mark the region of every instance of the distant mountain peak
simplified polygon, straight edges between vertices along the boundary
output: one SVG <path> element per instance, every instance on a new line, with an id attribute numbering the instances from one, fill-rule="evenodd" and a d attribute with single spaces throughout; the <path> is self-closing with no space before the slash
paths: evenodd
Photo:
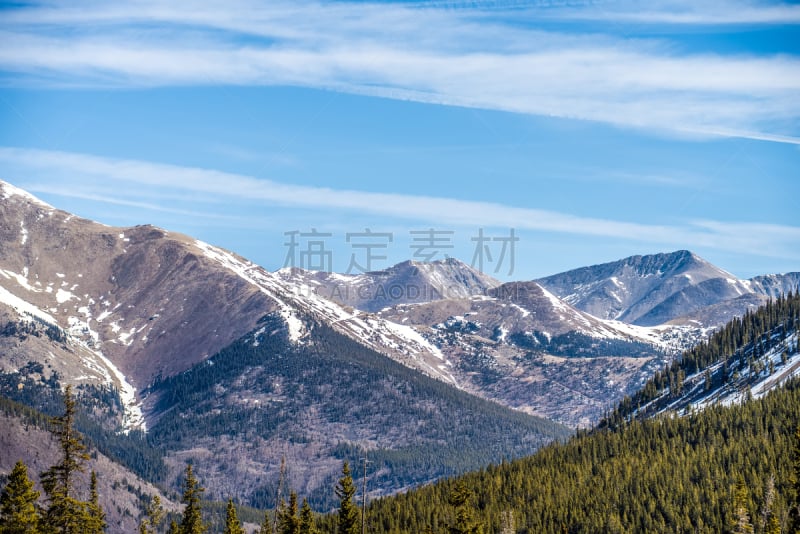
<path id="1" fill-rule="evenodd" d="M 682 316 L 688 315 L 701 308 L 752 292 L 749 285 L 688 250 L 680 250 L 672 252 L 630 257 L 613 262 L 585 267 L 554 275 L 538 280 L 540 284 L 577 308 L 603 319 L 614 319 L 646 326 L 660 324 Z"/>
<path id="2" fill-rule="evenodd" d="M 499 281 L 453 257 L 429 262 L 422 262 L 410 259 L 381 270 L 352 274 L 306 271 L 302 269 L 281 269 L 275 273 L 283 279 L 312 287 L 318 295 L 345 305 L 369 312 L 376 312 L 390 306 L 453 299 L 462 299 L 477 295 L 485 295 L 491 289 L 502 285 Z"/>

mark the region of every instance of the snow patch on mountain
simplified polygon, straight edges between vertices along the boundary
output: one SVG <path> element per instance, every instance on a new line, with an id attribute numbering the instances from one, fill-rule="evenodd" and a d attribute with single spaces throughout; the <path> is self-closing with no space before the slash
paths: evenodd
<path id="1" fill-rule="evenodd" d="M 27 267 L 23 269 L 23 274 L 15 273 L 11 271 L 7 270 L 0 269 L 0 275 L 7 279 L 13 279 L 22 287 L 28 291 L 35 292 L 40 292 L 43 290 L 30 285 L 27 278 Z"/>
<path id="2" fill-rule="evenodd" d="M 59 288 L 56 293 L 56 300 L 60 305 L 74 298 L 74 295 L 70 292 L 63 289 Z"/>
<path id="3" fill-rule="evenodd" d="M 101 362 L 102 366 L 95 365 L 84 359 L 84 363 L 98 371 L 105 377 L 106 383 L 114 386 L 117 390 L 123 406 L 123 431 L 127 433 L 132 429 L 138 428 L 146 432 L 146 426 L 141 403 L 137 402 L 136 389 L 127 379 L 125 375 L 99 350 L 100 344 L 100 334 L 91 327 L 92 315 L 88 306 L 81 306 L 77 311 L 83 314 L 84 318 L 69 316 L 68 321 L 69 327 L 67 332 L 70 338 L 82 346 Z M 131 333 L 135 333 L 136 329 L 132 329 Z"/>
<path id="4" fill-rule="evenodd" d="M 303 335 L 305 331 L 302 321 L 293 313 L 288 308 L 284 308 L 281 312 L 281 316 L 284 320 L 288 328 L 289 339 L 294 343 L 298 343 Z"/>
<path id="5" fill-rule="evenodd" d="M 0 285 L 0 302 L 8 305 L 15 309 L 22 317 L 25 314 L 35 317 L 48 323 L 54 325 L 59 324 L 52 316 L 33 305 L 11 293 Z"/>
<path id="6" fill-rule="evenodd" d="M 20 221 L 20 225 L 21 229 L 20 232 L 21 236 L 20 240 L 20 244 L 24 246 L 27 242 L 28 240 L 28 231 L 24 225 L 24 221 Z"/>

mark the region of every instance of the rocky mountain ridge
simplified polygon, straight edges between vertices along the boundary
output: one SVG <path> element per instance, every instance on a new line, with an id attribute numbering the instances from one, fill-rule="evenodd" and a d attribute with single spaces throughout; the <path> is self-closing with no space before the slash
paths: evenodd
<path id="1" fill-rule="evenodd" d="M 690 251 L 682 250 L 674 252 L 631 257 L 613 262 L 580 268 L 546 277 L 537 281 L 565 301 L 579 309 L 600 318 L 613 319 L 642 326 L 653 326 L 667 323 L 678 324 L 698 323 L 709 328 L 720 326 L 730 319 L 762 304 L 770 297 L 774 298 L 796 288 L 800 282 L 800 272 L 759 276 L 746 280 L 740 280 L 733 275 L 711 264 Z M 720 315 L 720 308 L 727 309 L 726 313 Z M 712 307 L 717 307 L 716 314 Z"/>

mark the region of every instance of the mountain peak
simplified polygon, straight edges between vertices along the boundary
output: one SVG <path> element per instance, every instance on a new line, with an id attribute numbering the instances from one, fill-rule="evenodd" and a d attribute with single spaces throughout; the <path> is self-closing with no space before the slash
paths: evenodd
<path id="1" fill-rule="evenodd" d="M 399 263 L 385 269 L 350 275 L 331 273 L 281 269 L 275 273 L 285 280 L 298 281 L 314 287 L 317 294 L 330 300 L 368 312 L 375 312 L 390 306 L 413 303 L 430 302 L 439 300 L 468 298 L 474 295 L 484 295 L 491 289 L 500 285 L 499 281 L 453 257 L 429 262 L 422 262 L 410 259 Z"/>
<path id="2" fill-rule="evenodd" d="M 2 192 L 2 199 L 7 200 L 13 197 L 20 199 L 28 203 L 34 204 L 47 209 L 54 210 L 55 208 L 28 192 L 0 179 L 0 189 Z"/>
<path id="3" fill-rule="evenodd" d="M 538 280 L 540 284 L 577 308 L 603 319 L 616 319 L 645 326 L 650 326 L 692 313 L 700 308 L 752 292 L 748 285 L 689 250 L 678 250 L 673 252 L 633 256 L 616 261 L 577 269 Z"/>

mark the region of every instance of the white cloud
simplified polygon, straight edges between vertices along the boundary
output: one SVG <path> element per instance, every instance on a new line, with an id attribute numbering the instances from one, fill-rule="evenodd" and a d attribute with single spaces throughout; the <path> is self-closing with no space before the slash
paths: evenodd
<path id="1" fill-rule="evenodd" d="M 679 225 L 654 225 L 585 217 L 547 210 L 524 208 L 493 203 L 434 197 L 300 186 L 213 170 L 175 166 L 141 161 L 112 159 L 74 153 L 4 147 L 0 149 L 0 164 L 34 183 L 34 192 L 71 196 L 158 210 L 182 212 L 156 202 L 183 197 L 208 204 L 225 203 L 228 210 L 231 204 L 261 202 L 268 206 L 282 206 L 307 209 L 317 213 L 321 210 L 332 210 L 360 215 L 372 214 L 387 218 L 454 226 L 499 227 L 621 239 L 674 247 L 703 248 L 732 251 L 744 254 L 799 259 L 796 246 L 800 239 L 800 227 L 769 224 L 710 221 L 687 221 Z"/>
<path id="2" fill-rule="evenodd" d="M 774 3 L 734 0 L 706 0 L 702 2 L 687 0 L 657 0 L 644 3 L 633 1 L 601 2 L 588 2 L 578 8 L 571 4 L 562 4 L 546 10 L 538 9 L 537 14 L 565 20 L 594 20 L 645 24 L 694 25 L 729 25 L 796 24 L 800 23 L 800 6 L 780 2 Z"/>
<path id="3" fill-rule="evenodd" d="M 701 135 L 745 137 L 787 143 L 800 142 L 791 131 L 780 131 L 800 118 L 800 60 L 794 56 L 729 56 L 680 52 L 662 40 L 632 40 L 610 35 L 539 31 L 513 21 L 534 16 L 608 18 L 632 16 L 631 4 L 588 6 L 580 9 L 524 7 L 503 18 L 491 9 L 443 9 L 380 4 L 252 2 L 241 0 L 232 2 L 207 2 L 197 9 L 178 4 L 144 1 L 129 5 L 89 2 L 8 11 L 0 27 L 0 68 L 15 74 L 4 78 L 10 83 L 133 86 L 232 84 L 237 85 L 287 85 L 329 89 L 389 98 L 599 121 L 620 125 Z M 679 17 L 712 20 L 726 11 L 716 2 L 706 9 L 688 4 L 659 2 L 651 6 L 652 19 Z M 768 23 L 781 16 L 800 21 L 797 6 L 740 4 L 735 16 Z"/>

